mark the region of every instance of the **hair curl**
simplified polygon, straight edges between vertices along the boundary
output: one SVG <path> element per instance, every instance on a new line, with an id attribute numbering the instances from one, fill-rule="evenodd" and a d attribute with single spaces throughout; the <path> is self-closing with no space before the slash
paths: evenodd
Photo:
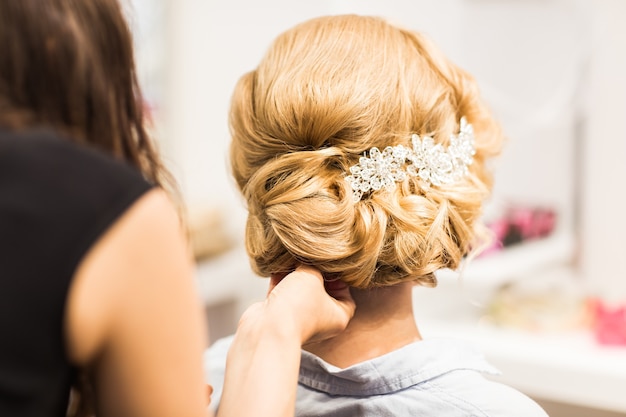
<path id="1" fill-rule="evenodd" d="M 492 179 L 485 162 L 501 150 L 501 131 L 479 96 L 474 78 L 449 61 L 421 34 L 394 26 L 376 17 L 347 15 L 321 17 L 303 23 L 281 34 L 274 42 L 257 68 L 240 79 L 233 94 L 230 115 L 232 173 L 247 203 L 249 212 L 246 230 L 246 246 L 254 271 L 261 276 L 292 270 L 297 263 L 314 265 L 324 273 L 359 288 L 386 286 L 409 280 L 428 286 L 437 285 L 433 273 L 442 268 L 456 269 L 463 257 L 479 246 L 481 207 L 491 188 Z M 446 144 L 451 134 L 458 132 L 462 115 L 474 126 L 476 154 L 468 176 L 459 184 L 422 190 L 415 179 L 408 179 L 393 190 L 376 191 L 354 204 L 345 175 L 366 149 L 402 144 L 409 146 L 411 134 L 430 135 L 439 143 Z"/>

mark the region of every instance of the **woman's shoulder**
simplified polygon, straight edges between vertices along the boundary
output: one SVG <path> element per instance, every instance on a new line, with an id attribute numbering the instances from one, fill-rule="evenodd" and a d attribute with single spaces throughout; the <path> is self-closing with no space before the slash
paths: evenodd
<path id="1" fill-rule="evenodd" d="M 425 343 L 418 342 L 373 360 L 345 369 L 334 368 L 313 355 L 303 352 L 303 362 L 301 366 L 300 385 L 297 403 L 298 408 L 316 408 L 311 412 L 297 415 L 321 415 L 332 409 L 335 415 L 342 415 L 336 407 L 348 410 L 346 415 L 353 415 L 354 407 L 367 407 L 359 399 L 369 398 L 368 404 L 375 408 L 381 407 L 387 410 L 401 410 L 419 407 L 430 409 L 445 408 L 454 413 L 448 415 L 479 415 L 487 417 L 547 417 L 545 411 L 533 400 L 518 390 L 497 382 L 495 369 L 488 364 L 473 346 L 453 340 L 429 340 Z M 213 386 L 212 407 L 218 407 L 222 391 L 226 359 L 233 336 L 217 340 L 205 353 L 205 380 Z M 319 369 L 314 389 L 307 383 L 303 384 L 303 367 L 305 374 L 310 374 L 311 369 Z M 374 384 L 378 389 L 373 397 L 366 393 L 366 386 Z M 320 381 L 330 382 L 326 388 Z"/>
<path id="2" fill-rule="evenodd" d="M 69 139 L 50 130 L 34 129 L 19 131 L 0 130 L 0 189 L 9 201 L 5 203 L 28 209 L 21 211 L 43 221 L 50 219 L 49 225 L 65 223 L 63 219 L 80 229 L 91 224 L 99 224 L 106 228 L 106 222 L 114 219 L 142 194 L 152 187 L 135 168 L 101 151 L 85 145 L 74 143 Z"/>
<path id="3" fill-rule="evenodd" d="M 0 129 L 0 225 L 3 231 L 3 249 L 16 252 L 14 257 L 30 259 L 36 254 L 50 260 L 47 265 L 46 276 L 59 276 L 57 280 L 47 279 L 64 284 L 58 287 L 63 298 L 72 273 L 85 254 L 107 229 L 143 195 L 152 187 L 137 170 L 100 151 L 75 143 L 51 130 L 37 129 L 14 131 Z M 16 248 L 8 248 L 7 242 L 21 242 L 29 248 L 28 252 Z"/>
<path id="4" fill-rule="evenodd" d="M 39 128 L 12 131 L 0 128 L 0 158 L 2 170 L 24 175 L 30 180 L 49 180 L 59 178 L 66 180 L 72 180 L 74 186 L 82 182 L 102 180 L 102 173 L 106 174 L 107 182 L 114 181 L 144 181 L 141 175 L 136 169 L 106 153 L 86 144 L 79 144 L 65 136 L 49 129 Z"/>
<path id="5" fill-rule="evenodd" d="M 481 415 L 492 417 L 548 417 L 545 411 L 532 399 L 525 394 L 514 388 L 497 381 L 497 376 L 490 377 L 471 371 L 458 370 L 445 376 L 435 383 L 437 387 L 437 395 L 447 396 L 454 403 L 464 407 L 468 407 L 475 411 L 480 410 Z"/>

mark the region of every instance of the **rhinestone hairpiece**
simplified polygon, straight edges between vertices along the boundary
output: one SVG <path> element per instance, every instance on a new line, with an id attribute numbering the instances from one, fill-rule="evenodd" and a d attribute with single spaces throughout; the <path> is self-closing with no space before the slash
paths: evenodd
<path id="1" fill-rule="evenodd" d="M 460 121 L 460 130 L 458 135 L 451 135 L 449 145 L 446 150 L 441 144 L 436 144 L 431 136 L 420 137 L 416 133 L 411 136 L 412 150 L 402 145 L 388 146 L 381 152 L 376 146 L 372 148 L 359 159 L 359 163 L 350 167 L 350 175 L 345 177 L 350 184 L 353 191 L 354 202 L 359 202 L 365 193 L 382 189 L 395 189 L 395 182 L 402 182 L 409 176 L 419 178 L 423 188 L 428 188 L 432 185 L 437 186 L 452 184 L 459 181 L 468 174 L 468 168 L 472 163 L 475 152 L 473 127 L 462 117 Z"/>

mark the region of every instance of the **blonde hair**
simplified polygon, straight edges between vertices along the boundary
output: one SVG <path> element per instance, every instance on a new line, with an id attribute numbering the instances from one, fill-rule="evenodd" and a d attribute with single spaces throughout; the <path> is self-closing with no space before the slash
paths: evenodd
<path id="1" fill-rule="evenodd" d="M 371 288 L 412 280 L 431 287 L 437 284 L 433 273 L 442 268 L 456 269 L 464 256 L 478 247 L 481 207 L 492 186 L 486 160 L 500 151 L 501 131 L 480 99 L 474 79 L 450 62 L 422 35 L 392 25 L 379 18 L 347 15 L 321 17 L 303 23 L 281 34 L 273 43 L 257 68 L 240 79 L 233 93 L 230 116 L 232 173 L 246 201 L 249 213 L 246 229 L 246 246 L 254 271 L 261 276 L 290 271 L 299 263 L 316 266 L 327 276 L 340 279 L 354 287 Z M 394 190 L 373 192 L 355 204 L 345 177 L 366 149 L 402 144 L 410 146 L 411 133 L 432 135 L 437 143 L 446 143 L 459 129 L 459 120 L 463 115 L 474 126 L 476 154 L 468 176 L 460 183 L 423 190 L 413 177 L 400 184 Z"/>

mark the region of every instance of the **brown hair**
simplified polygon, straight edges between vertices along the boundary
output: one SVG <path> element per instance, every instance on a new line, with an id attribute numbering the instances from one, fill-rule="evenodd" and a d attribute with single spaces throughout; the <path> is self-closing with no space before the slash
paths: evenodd
<path id="1" fill-rule="evenodd" d="M 288 30 L 276 39 L 257 68 L 240 79 L 233 94 L 230 114 L 232 172 L 246 200 L 249 212 L 246 233 L 246 246 L 255 272 L 262 276 L 292 270 L 297 263 L 313 265 L 329 276 L 337 277 L 354 287 L 369 288 L 411 281 L 430 286 L 437 284 L 433 272 L 442 268 L 457 268 L 462 258 L 479 246 L 481 207 L 491 188 L 491 177 L 486 165 L 487 159 L 500 151 L 502 137 L 498 126 L 481 100 L 474 79 L 448 60 L 421 34 L 394 26 L 379 18 L 349 15 L 316 18 Z M 375 146 L 380 149 L 400 144 L 410 147 L 410 134 L 431 135 L 437 143 L 447 145 L 450 135 L 459 131 L 459 121 L 463 115 L 474 126 L 476 154 L 468 176 L 456 184 L 424 190 L 413 177 L 399 184 L 395 190 L 372 192 L 355 204 L 345 177 L 364 152 Z"/>
<path id="2" fill-rule="evenodd" d="M 79 143 L 97 148 L 133 165 L 141 171 L 146 179 L 155 185 L 166 188 L 178 198 L 173 180 L 162 164 L 145 126 L 144 105 L 135 70 L 132 36 L 120 6 L 117 0 L 0 0 L 0 125 L 12 129 L 51 128 Z M 78 374 L 76 383 L 78 390 L 73 393 L 68 415 L 92 416 L 94 407 L 93 392 L 87 370 Z"/>
<path id="3" fill-rule="evenodd" d="M 132 37 L 119 3 L 115 0 L 7 0 L 0 3 L 0 125 L 13 129 L 47 127 L 63 133 L 73 140 L 96 147 L 128 162 L 140 169 L 148 180 L 157 185 L 170 185 L 171 179 L 165 170 L 146 131 L 143 99 L 137 80 L 134 63 Z"/>

